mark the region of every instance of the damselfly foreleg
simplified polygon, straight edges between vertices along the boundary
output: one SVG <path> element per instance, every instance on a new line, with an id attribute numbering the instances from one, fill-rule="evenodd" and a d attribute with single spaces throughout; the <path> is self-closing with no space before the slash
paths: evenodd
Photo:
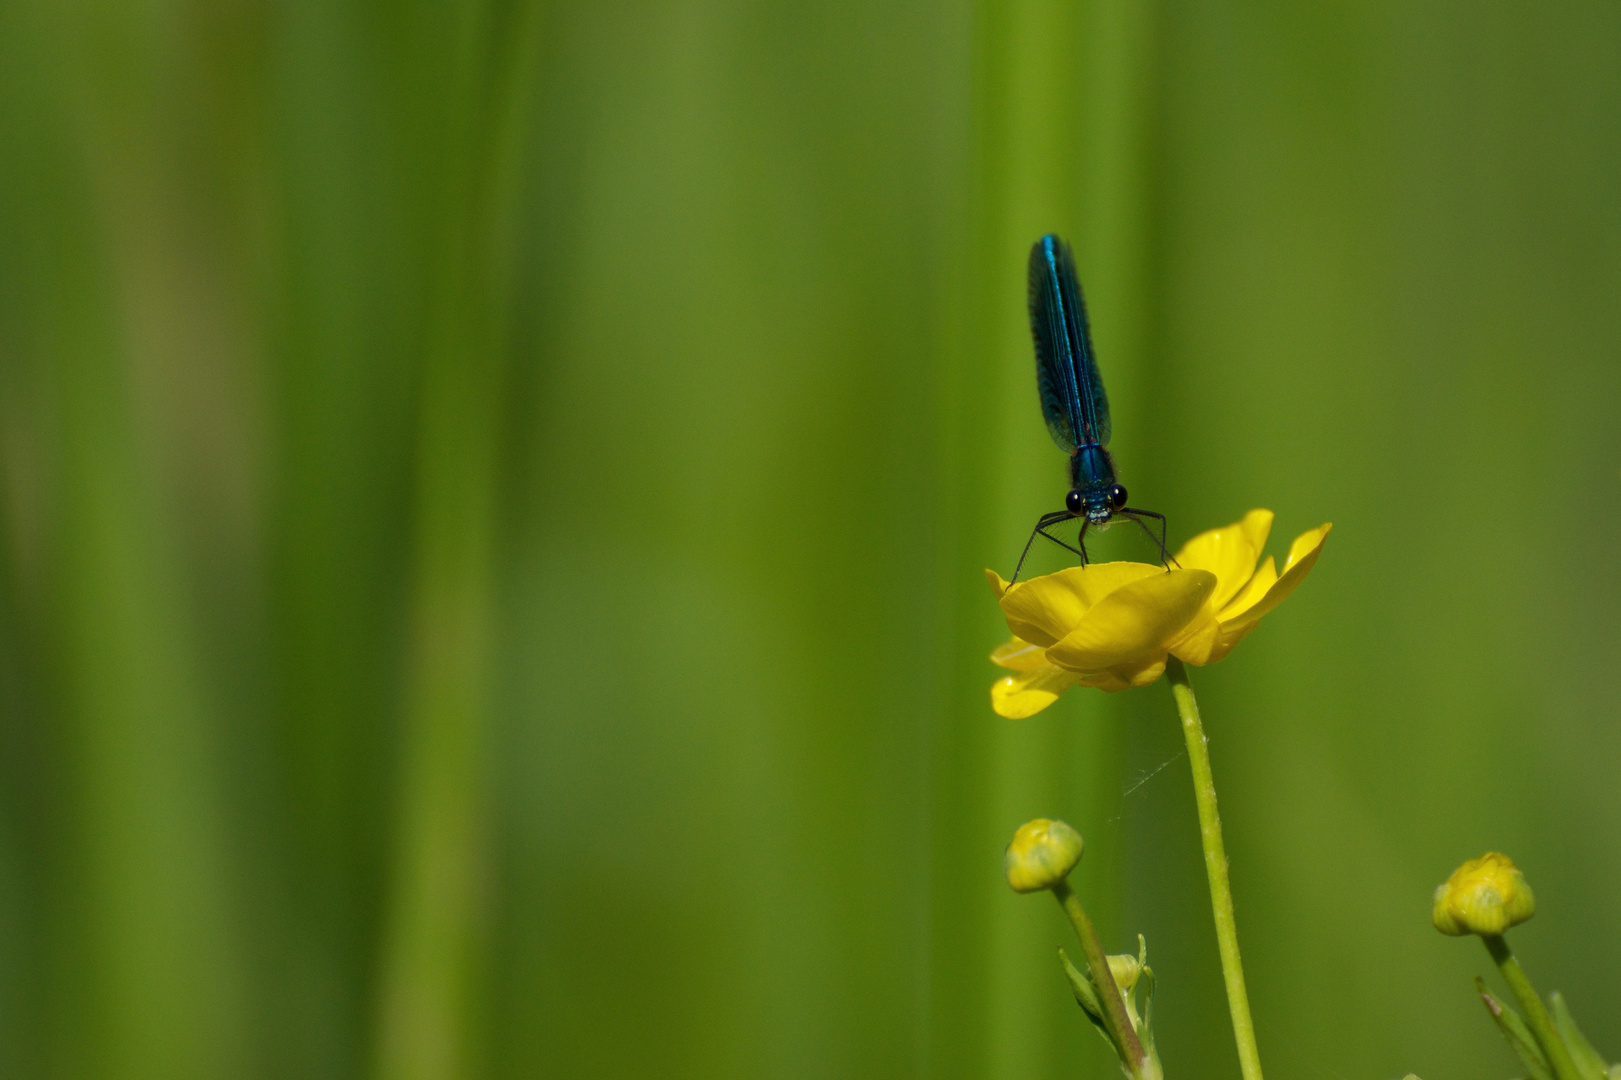
<path id="1" fill-rule="evenodd" d="M 1009 585 L 1017 582 L 1022 566 L 1037 535 L 1041 535 L 1069 551 L 1079 556 L 1084 564 L 1087 560 L 1084 544 L 1085 524 L 1081 531 L 1080 548 L 1073 547 L 1046 531 L 1048 527 L 1074 517 L 1068 510 L 1046 513 L 1039 519 L 1028 539 Z"/>

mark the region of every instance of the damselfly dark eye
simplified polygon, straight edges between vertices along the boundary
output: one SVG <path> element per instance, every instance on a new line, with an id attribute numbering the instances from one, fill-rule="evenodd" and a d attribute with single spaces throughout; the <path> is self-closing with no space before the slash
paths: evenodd
<path id="1" fill-rule="evenodd" d="M 1066 498 L 1066 506 L 1070 513 L 1078 515 L 1083 512 L 1084 506 L 1084 501 L 1081 491 L 1072 489 L 1068 494 Z"/>
<path id="2" fill-rule="evenodd" d="M 1115 485 L 1112 490 L 1110 496 L 1111 505 L 1114 510 L 1118 510 L 1123 509 L 1126 505 L 1128 497 L 1127 489 L 1120 485 Z"/>

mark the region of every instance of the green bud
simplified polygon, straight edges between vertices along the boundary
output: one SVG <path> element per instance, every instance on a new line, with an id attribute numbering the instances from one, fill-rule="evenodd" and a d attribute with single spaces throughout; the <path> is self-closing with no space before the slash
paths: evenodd
<path id="1" fill-rule="evenodd" d="M 1020 827 L 1007 847 L 1004 860 L 1007 879 L 1014 891 L 1024 893 L 1050 889 L 1064 882 L 1081 858 L 1084 839 L 1072 827 L 1062 821 L 1037 818 Z"/>
<path id="2" fill-rule="evenodd" d="M 1432 921 L 1439 932 L 1455 936 L 1470 934 L 1493 937 L 1530 918 L 1535 910 L 1534 896 L 1523 875 L 1507 856 L 1493 851 L 1467 862 L 1458 868 L 1445 883 L 1436 889 L 1433 900 Z"/>
<path id="3" fill-rule="evenodd" d="M 1106 957 L 1114 980 L 1123 992 L 1129 992 L 1136 984 L 1142 970 L 1142 965 L 1139 957 L 1129 954 L 1111 954 Z"/>

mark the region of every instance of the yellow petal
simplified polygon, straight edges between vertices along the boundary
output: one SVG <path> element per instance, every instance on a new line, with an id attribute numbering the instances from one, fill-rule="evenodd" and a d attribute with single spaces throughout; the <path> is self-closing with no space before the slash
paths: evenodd
<path id="1" fill-rule="evenodd" d="M 1321 547 L 1332 528 L 1332 523 L 1325 523 L 1315 529 L 1306 531 L 1294 539 L 1285 563 L 1284 574 L 1287 575 L 1294 566 L 1308 557 L 1314 562 Z"/>
<path id="2" fill-rule="evenodd" d="M 1161 565 L 1122 561 L 1104 563 L 1096 563 L 1066 569 L 1053 576 L 1063 576 L 1090 607 L 1101 601 L 1104 597 L 1124 586 L 1145 578 L 1161 574 L 1165 571 Z"/>
<path id="3" fill-rule="evenodd" d="M 1010 641 L 998 646 L 990 655 L 992 662 L 1002 667 L 1016 671 L 1032 671 L 1049 664 L 1043 648 L 1015 637 Z"/>
<path id="4" fill-rule="evenodd" d="M 1174 570 L 1142 578 L 1113 591 L 1088 610 L 1075 628 L 1047 651 L 1048 660 L 1074 671 L 1095 672 L 1162 658 L 1167 642 L 1173 639 L 1197 613 L 1216 586 L 1216 576 L 1204 570 Z"/>
<path id="5" fill-rule="evenodd" d="M 1325 539 L 1332 527 L 1331 522 L 1302 534 L 1292 543 L 1283 573 L 1259 601 L 1233 618 L 1223 621 L 1223 630 L 1255 622 L 1275 608 L 1296 588 L 1315 564 Z"/>
<path id="6" fill-rule="evenodd" d="M 1218 583 L 1211 600 L 1213 610 L 1219 610 L 1242 589 L 1251 576 L 1269 533 L 1274 515 L 1268 510 L 1251 510 L 1240 522 L 1203 533 L 1189 540 L 1176 555 L 1175 564 L 1187 569 L 1208 570 L 1216 575 Z"/>
<path id="7" fill-rule="evenodd" d="M 1192 622 L 1168 646 L 1168 651 L 1187 663 L 1198 666 L 1208 663 L 1220 637 L 1221 623 L 1210 610 L 1210 605 L 1206 603 Z"/>
<path id="8" fill-rule="evenodd" d="M 1008 676 L 998 680 L 991 687 L 991 703 L 996 714 L 1009 719 L 1022 719 L 1038 713 L 1054 702 L 1063 692 L 1081 681 L 1082 676 L 1045 663 L 1041 668 Z"/>
<path id="9" fill-rule="evenodd" d="M 995 596 L 999 600 L 1009 587 L 1009 583 L 993 570 L 988 568 L 984 572 Z"/>
<path id="10" fill-rule="evenodd" d="M 1260 621 L 1256 620 L 1232 624 L 1223 624 L 1205 663 L 1213 663 L 1224 659 L 1236 645 L 1260 625 Z"/>
<path id="11" fill-rule="evenodd" d="M 1031 579 L 1006 588 L 999 601 L 1013 635 L 1048 648 L 1078 625 L 1085 613 L 1107 595 L 1136 580 L 1163 573 L 1160 567 L 1137 563 L 1117 562 L 1076 567 Z"/>
<path id="12" fill-rule="evenodd" d="M 1102 672 L 1076 676 L 1081 679 L 1080 685 L 1112 693 L 1134 688 L 1132 682 L 1117 675 L 1112 672 Z"/>
<path id="13" fill-rule="evenodd" d="M 1222 621 L 1232 621 L 1257 603 L 1278 579 L 1274 558 L 1269 555 L 1241 591 L 1220 610 L 1219 617 Z"/>
<path id="14" fill-rule="evenodd" d="M 1120 682 L 1120 689 L 1145 687 L 1157 681 L 1163 673 L 1166 666 L 1166 657 L 1161 653 L 1157 658 L 1134 665 L 1127 665 L 1112 669 L 1107 673 Z"/>

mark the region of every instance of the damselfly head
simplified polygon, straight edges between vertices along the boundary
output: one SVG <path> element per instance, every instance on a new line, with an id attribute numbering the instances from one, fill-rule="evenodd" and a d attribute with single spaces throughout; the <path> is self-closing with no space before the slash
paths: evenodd
<path id="1" fill-rule="evenodd" d="M 1126 490 L 1121 486 L 1116 484 L 1107 486 L 1100 485 L 1086 488 L 1073 488 L 1066 497 L 1066 507 L 1070 514 L 1076 517 L 1085 517 L 1092 526 L 1105 526 L 1114 514 L 1126 505 Z"/>

